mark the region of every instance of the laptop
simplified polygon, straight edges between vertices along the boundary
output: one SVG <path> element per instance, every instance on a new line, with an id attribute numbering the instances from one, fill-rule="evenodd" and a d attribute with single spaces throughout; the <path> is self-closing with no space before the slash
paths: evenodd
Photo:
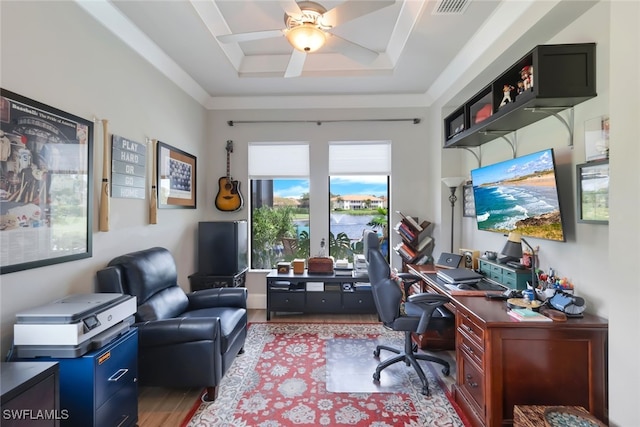
<path id="1" fill-rule="evenodd" d="M 455 269 L 440 270 L 436 273 L 437 277 L 444 281 L 448 283 L 454 284 L 465 283 L 475 283 L 481 280 L 484 276 L 481 274 L 469 269 L 463 268 L 453 268 Z"/>
<path id="2" fill-rule="evenodd" d="M 441 254 L 438 260 L 435 264 L 436 267 L 443 268 L 453 269 L 454 268 L 458 268 L 459 264 L 462 259 L 461 255 L 450 253 L 441 253 Z"/>

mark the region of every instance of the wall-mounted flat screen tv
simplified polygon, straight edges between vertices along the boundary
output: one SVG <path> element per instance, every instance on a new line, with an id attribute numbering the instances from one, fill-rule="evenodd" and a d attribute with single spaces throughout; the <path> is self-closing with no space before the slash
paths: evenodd
<path id="1" fill-rule="evenodd" d="M 524 236 L 561 241 L 565 241 L 562 217 L 560 209 L 553 148 L 472 170 L 471 172 L 478 229 L 503 233 L 517 232 Z"/>

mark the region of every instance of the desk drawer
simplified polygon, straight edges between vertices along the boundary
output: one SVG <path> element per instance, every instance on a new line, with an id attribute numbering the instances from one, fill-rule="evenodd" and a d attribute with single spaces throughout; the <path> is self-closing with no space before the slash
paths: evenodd
<path id="1" fill-rule="evenodd" d="M 504 269 L 503 272 L 503 276 L 504 280 L 511 280 L 515 281 L 517 279 L 517 275 L 515 271 Z"/>
<path id="2" fill-rule="evenodd" d="M 502 275 L 503 269 L 502 267 L 495 265 L 491 265 L 491 272 L 494 273 L 498 273 Z"/>
<path id="3" fill-rule="evenodd" d="M 304 307 L 305 298 L 304 292 L 277 292 L 269 291 L 269 309 L 273 311 L 281 310 L 286 311 L 303 311 Z"/>
<path id="4" fill-rule="evenodd" d="M 485 412 L 484 378 L 482 371 L 473 363 L 472 359 L 467 356 L 463 353 L 462 357 L 458 359 L 462 361 L 461 366 L 457 366 L 459 377 L 457 381 L 458 384 L 467 395 L 471 397 L 481 410 L 483 416 Z"/>
<path id="5" fill-rule="evenodd" d="M 502 273 L 491 272 L 490 277 L 491 279 L 500 283 L 504 282 L 503 281 L 503 277 Z"/>
<path id="6" fill-rule="evenodd" d="M 376 311 L 372 293 L 371 292 L 357 291 L 352 293 L 347 292 L 343 293 L 343 305 L 345 309 L 354 311 L 363 312 L 374 312 Z"/>
<path id="7" fill-rule="evenodd" d="M 341 292 L 307 292 L 307 302 L 305 307 L 305 311 L 312 312 L 338 312 L 341 308 Z"/>
<path id="8" fill-rule="evenodd" d="M 471 339 L 467 337 L 467 335 L 463 333 L 458 333 L 456 336 L 456 347 L 463 352 L 463 354 L 472 359 L 479 367 L 484 368 L 484 349 Z"/>
<path id="9" fill-rule="evenodd" d="M 482 328 L 468 315 L 460 310 L 458 310 L 456 317 L 457 327 L 458 331 L 463 334 L 476 344 L 479 348 L 484 349 L 484 332 Z"/>

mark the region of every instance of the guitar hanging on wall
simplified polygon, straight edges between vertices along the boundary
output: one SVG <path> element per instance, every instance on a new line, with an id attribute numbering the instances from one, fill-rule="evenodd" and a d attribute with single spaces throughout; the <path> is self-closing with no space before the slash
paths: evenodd
<path id="1" fill-rule="evenodd" d="M 239 210 L 243 207 L 243 198 L 240 192 L 240 184 L 238 180 L 233 180 L 230 174 L 230 153 L 233 152 L 233 141 L 228 140 L 226 145 L 227 157 L 227 163 L 226 176 L 221 177 L 218 182 L 219 188 L 215 201 L 216 208 L 221 211 L 231 212 Z"/>

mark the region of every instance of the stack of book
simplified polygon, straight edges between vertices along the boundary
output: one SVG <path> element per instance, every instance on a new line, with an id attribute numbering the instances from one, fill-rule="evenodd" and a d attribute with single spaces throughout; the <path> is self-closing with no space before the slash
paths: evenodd
<path id="1" fill-rule="evenodd" d="M 552 321 L 552 319 L 539 313 L 529 309 L 519 308 L 514 308 L 508 311 L 508 313 L 510 316 L 519 321 Z"/>
<path id="2" fill-rule="evenodd" d="M 363 254 L 355 254 L 354 257 L 354 264 L 353 277 L 364 278 L 368 278 L 367 262 Z"/>
<path id="3" fill-rule="evenodd" d="M 353 274 L 353 264 L 348 262 L 345 258 L 344 260 L 336 260 L 334 266 L 334 272 L 335 276 L 347 276 L 351 277 Z"/>

